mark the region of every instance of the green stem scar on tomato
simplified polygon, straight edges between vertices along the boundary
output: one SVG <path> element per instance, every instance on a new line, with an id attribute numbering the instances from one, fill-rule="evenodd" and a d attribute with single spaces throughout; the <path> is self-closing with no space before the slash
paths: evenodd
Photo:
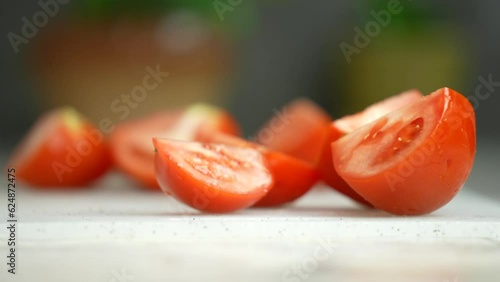
<path id="1" fill-rule="evenodd" d="M 223 213 L 235 211 L 252 206 L 266 195 L 273 184 L 273 179 L 270 172 L 266 167 L 264 157 L 257 149 L 208 143 L 188 142 L 154 138 L 153 142 L 157 151 L 155 158 L 156 175 L 161 188 L 164 192 L 171 195 L 180 201 L 198 210 L 213 213 Z"/>
<path id="2" fill-rule="evenodd" d="M 373 122 L 346 135 L 332 144 L 332 155 L 336 171 L 359 195 L 379 209 L 398 215 L 415 215 L 429 213 L 445 205 L 456 195 L 465 182 L 472 168 L 476 149 L 476 134 L 474 110 L 468 100 L 460 94 L 448 88 L 442 88 L 410 105 L 390 113 Z"/>

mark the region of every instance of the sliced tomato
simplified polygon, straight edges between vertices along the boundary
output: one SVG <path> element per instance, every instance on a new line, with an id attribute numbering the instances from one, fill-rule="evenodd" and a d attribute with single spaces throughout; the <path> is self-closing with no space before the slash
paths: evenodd
<path id="1" fill-rule="evenodd" d="M 336 171 L 357 193 L 377 208 L 399 215 L 413 215 L 429 213 L 448 203 L 458 192 L 466 180 L 472 168 L 476 147 L 476 135 L 474 110 L 467 99 L 460 94 L 448 88 L 442 88 L 415 103 L 390 113 L 346 135 L 332 144 L 332 153 Z"/>
<path id="2" fill-rule="evenodd" d="M 21 180 L 35 187 L 56 188 L 61 187 L 65 188 L 82 186 L 97 179 L 106 172 L 112 163 L 108 144 L 102 133 L 74 109 L 67 107 L 49 112 L 41 117 L 34 125 L 16 149 L 9 162 L 9 167 L 15 168 L 17 177 Z"/>
<path id="3" fill-rule="evenodd" d="M 293 100 L 279 111 L 276 111 L 274 116 L 259 130 L 256 136 L 257 143 L 261 144 L 271 149 L 282 152 L 315 164 L 317 163 L 321 153 L 322 146 L 328 134 L 328 125 L 332 120 L 328 114 L 313 102 L 304 98 Z"/>
<path id="4" fill-rule="evenodd" d="M 319 179 L 319 173 L 313 164 L 300 159 L 268 148 L 237 137 L 221 133 L 215 134 L 205 134 L 202 141 L 207 142 L 225 144 L 236 146 L 254 148 L 260 151 L 264 156 L 266 165 L 274 179 L 274 183 L 272 187 L 265 197 L 255 204 L 255 206 L 267 207 L 272 206 L 276 206 L 292 202 L 299 198 L 309 191 Z"/>
<path id="5" fill-rule="evenodd" d="M 117 126 L 111 137 L 113 157 L 118 167 L 128 175 L 146 188 L 159 189 L 155 174 L 154 163 L 154 149 L 150 142 L 153 137 L 166 138 L 189 141 L 197 140 L 200 130 L 219 132 L 225 132 L 231 134 L 239 134 L 239 127 L 235 120 L 226 112 L 215 107 L 203 104 L 197 104 L 183 110 L 169 111 L 161 113 L 157 113 L 139 120 L 127 122 Z"/>
<path id="6" fill-rule="evenodd" d="M 324 142 L 321 156 L 318 166 L 324 181 L 331 187 L 359 203 L 368 206 L 372 205 L 359 195 L 339 176 L 334 167 L 331 155 L 331 144 L 344 135 L 390 112 L 420 100 L 424 96 L 417 90 L 410 90 L 388 98 L 370 106 L 357 114 L 346 116 L 336 120 L 329 125 L 329 132 L 326 143 Z"/>
<path id="7" fill-rule="evenodd" d="M 267 194 L 273 183 L 272 176 L 266 167 L 264 158 L 258 150 L 252 148 L 206 143 L 176 141 L 172 140 L 155 138 L 153 141 L 157 151 L 155 162 L 158 181 L 163 191 L 188 205 L 201 211 L 216 213 L 224 213 L 239 210 L 251 206 Z"/>

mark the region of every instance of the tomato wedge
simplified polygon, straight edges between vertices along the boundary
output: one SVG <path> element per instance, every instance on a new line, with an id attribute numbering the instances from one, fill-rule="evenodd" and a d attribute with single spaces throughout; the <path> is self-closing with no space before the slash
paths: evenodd
<path id="1" fill-rule="evenodd" d="M 302 159 L 311 163 L 316 164 L 320 158 L 322 146 L 328 134 L 328 126 L 332 120 L 327 113 L 313 102 L 304 98 L 300 98 L 289 103 L 279 111 L 276 111 L 274 116 L 259 130 L 256 136 L 256 142 L 274 150 Z"/>
<path id="2" fill-rule="evenodd" d="M 223 132 L 231 134 L 239 134 L 239 127 L 235 120 L 226 112 L 216 107 L 204 104 L 196 104 L 183 110 L 179 110 L 157 113 L 139 120 L 127 122 L 122 124 L 117 127 L 111 136 L 112 150 L 114 160 L 118 167 L 128 175 L 144 187 L 156 190 L 160 190 L 155 175 L 154 162 L 155 155 L 151 142 L 152 137 L 167 138 L 171 138 L 179 140 L 192 141 L 197 140 L 201 129 L 209 131 L 219 132 Z"/>
<path id="3" fill-rule="evenodd" d="M 205 142 L 224 144 L 236 146 L 253 148 L 259 150 L 265 158 L 265 163 L 271 174 L 274 180 L 273 186 L 267 194 L 259 201 L 254 206 L 265 207 L 276 206 L 292 202 L 299 198 L 309 191 L 319 179 L 319 173 L 314 165 L 298 158 L 282 153 L 237 137 L 220 133 L 216 134 L 205 134 L 202 140 Z"/>
<path id="4" fill-rule="evenodd" d="M 420 100 L 424 96 L 417 90 L 410 90 L 388 98 L 372 105 L 360 112 L 353 115 L 346 116 L 336 120 L 329 125 L 327 141 L 323 144 L 321 157 L 318 166 L 324 181 L 331 187 L 359 203 L 368 206 L 372 206 L 363 197 L 357 194 L 338 174 L 335 170 L 333 163 L 331 149 L 331 144 L 344 135 L 390 112 Z"/>
<path id="5" fill-rule="evenodd" d="M 466 180 L 472 168 L 476 149 L 476 134 L 474 110 L 468 100 L 460 94 L 449 88 L 442 88 L 415 103 L 390 113 L 346 135 L 332 144 L 332 152 L 335 168 L 341 177 L 361 196 L 376 207 L 390 213 L 401 215 L 415 215 L 429 213 L 445 205 L 456 195 Z"/>
<path id="6" fill-rule="evenodd" d="M 182 202 L 201 211 L 216 213 L 224 213 L 239 210 L 251 206 L 267 194 L 273 183 L 272 177 L 265 165 L 265 161 L 261 153 L 257 149 L 218 144 L 178 141 L 154 138 L 153 142 L 157 151 L 155 159 L 156 172 L 160 186 L 164 192 L 171 195 Z"/>
<path id="7" fill-rule="evenodd" d="M 82 186 L 97 179 L 105 173 L 112 164 L 108 143 L 101 132 L 75 110 L 69 107 L 65 107 L 50 112 L 42 116 L 33 126 L 27 135 L 16 149 L 7 165 L 16 169 L 16 174 L 19 179 L 35 187 L 44 187 L 45 189 L 66 188 Z"/>

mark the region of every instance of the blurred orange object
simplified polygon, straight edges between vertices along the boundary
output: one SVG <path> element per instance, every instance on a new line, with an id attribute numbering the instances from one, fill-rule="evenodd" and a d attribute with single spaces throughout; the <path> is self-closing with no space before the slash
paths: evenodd
<path id="1" fill-rule="evenodd" d="M 85 185 L 97 179 L 107 171 L 112 162 L 108 144 L 103 134 L 89 122 L 72 108 L 63 108 L 48 113 L 40 118 L 15 151 L 9 162 L 9 166 L 14 168 L 19 179 L 37 187 L 44 187 L 53 189 L 57 187 L 62 187 L 66 188 Z"/>
<path id="2" fill-rule="evenodd" d="M 95 122 L 107 117 L 115 122 L 145 115 L 150 112 L 183 106 L 196 101 L 206 101 L 218 103 L 224 100 L 224 79 L 229 71 L 230 53 L 229 44 L 224 35 L 194 13 L 184 11 L 172 13 L 162 18 L 143 19 L 125 18 L 108 21 L 70 21 L 50 27 L 37 37 L 33 57 L 36 82 L 44 99 L 45 106 L 50 107 L 69 104 L 74 106 Z"/>

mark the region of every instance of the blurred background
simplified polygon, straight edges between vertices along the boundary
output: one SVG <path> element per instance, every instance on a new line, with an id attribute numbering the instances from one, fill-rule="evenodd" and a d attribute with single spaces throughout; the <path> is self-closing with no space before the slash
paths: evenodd
<path id="1" fill-rule="evenodd" d="M 478 151 L 483 145 L 495 148 L 500 136 L 498 121 L 500 69 L 500 2 L 495 0 L 473 1 L 378 1 L 320 1 L 286 0 L 264 1 L 234 0 L 121 0 L 44 0 L 40 1 L 3 1 L 0 15 L 3 38 L 0 45 L 2 90 L 0 103 L 1 147 L 7 153 L 42 112 L 61 105 L 71 105 L 95 122 L 105 117 L 120 122 L 115 108 L 148 73 L 148 66 L 170 74 L 130 111 L 129 120 L 150 112 L 183 106 L 198 101 L 205 101 L 227 107 L 242 124 L 246 136 L 250 136 L 278 108 L 294 97 L 309 96 L 336 117 L 357 111 L 376 101 L 414 87 L 426 94 L 444 86 L 449 86 L 469 97 L 476 109 L 478 130 Z M 379 11 L 390 11 L 388 5 L 396 5 L 388 20 Z M 482 85 L 478 96 L 475 90 Z"/>

